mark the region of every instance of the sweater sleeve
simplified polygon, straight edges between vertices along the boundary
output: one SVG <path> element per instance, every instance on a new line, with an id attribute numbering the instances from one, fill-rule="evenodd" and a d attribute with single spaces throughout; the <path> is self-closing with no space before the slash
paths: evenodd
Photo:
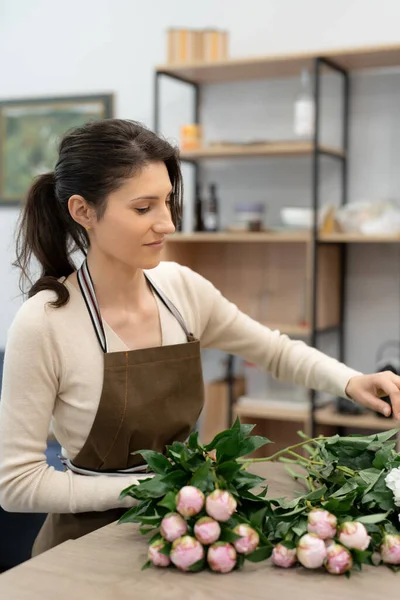
<path id="1" fill-rule="evenodd" d="M 45 453 L 50 422 L 62 375 L 62 353 L 53 339 L 46 307 L 28 301 L 19 311 L 9 332 L 5 356 L 2 395 L 0 405 L 0 504 L 5 510 L 14 512 L 73 513 L 104 510 L 116 507 L 130 507 L 135 501 L 129 497 L 120 502 L 118 498 L 122 489 L 137 482 L 135 476 L 118 477 L 96 476 L 88 477 L 77 475 L 69 471 L 61 472 L 47 465 Z"/>
<path id="2" fill-rule="evenodd" d="M 347 398 L 345 390 L 351 377 L 360 373 L 301 341 L 295 341 L 276 330 L 269 329 L 240 311 L 237 306 L 224 297 L 209 281 L 186 267 L 180 267 L 185 284 L 186 291 L 190 297 L 193 308 L 196 312 L 198 330 L 196 334 L 200 337 L 202 348 L 215 348 L 231 354 L 238 355 L 262 369 L 271 373 L 276 379 L 312 389 Z"/>

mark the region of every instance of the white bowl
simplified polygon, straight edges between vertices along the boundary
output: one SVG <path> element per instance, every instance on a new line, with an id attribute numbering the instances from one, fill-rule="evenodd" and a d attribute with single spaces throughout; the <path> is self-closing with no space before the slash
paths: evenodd
<path id="1" fill-rule="evenodd" d="M 310 229 L 313 227 L 314 219 L 314 213 L 313 209 L 309 208 L 289 207 L 281 208 L 280 214 L 283 225 L 289 227 L 301 229 Z M 324 209 L 320 210 L 318 216 L 318 226 L 322 224 L 326 211 L 326 206 Z"/>

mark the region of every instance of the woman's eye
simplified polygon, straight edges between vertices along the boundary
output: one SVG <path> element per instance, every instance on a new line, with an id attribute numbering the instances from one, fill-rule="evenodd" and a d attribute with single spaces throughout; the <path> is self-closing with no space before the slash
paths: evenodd
<path id="1" fill-rule="evenodd" d="M 150 207 L 145 207 L 143 208 L 137 208 L 135 209 L 138 214 L 141 215 L 146 214 L 148 212 L 149 208 Z"/>

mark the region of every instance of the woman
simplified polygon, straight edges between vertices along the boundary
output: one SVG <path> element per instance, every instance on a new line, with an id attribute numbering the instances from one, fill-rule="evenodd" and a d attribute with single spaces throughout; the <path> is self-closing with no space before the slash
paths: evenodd
<path id="1" fill-rule="evenodd" d="M 17 245 L 17 264 L 26 276 L 32 254 L 43 270 L 11 326 L 6 351 L 0 421 L 0 502 L 7 511 L 50 513 L 34 545 L 35 554 L 116 520 L 134 500 L 119 501 L 120 490 L 137 481 L 141 458 L 132 452 L 148 447 L 162 452 L 167 444 L 186 438 L 198 419 L 203 403 L 203 385 L 199 345 L 237 354 L 271 372 L 280 379 L 346 397 L 383 413 L 390 407 L 378 397 L 389 393 L 396 416 L 400 411 L 400 378 L 389 372 L 363 376 L 318 351 L 267 328 L 244 315 L 201 276 L 178 264 L 159 261 L 165 237 L 174 232 L 182 197 L 182 182 L 177 152 L 168 143 L 135 122 L 114 119 L 91 123 L 64 136 L 55 172 L 40 176 L 31 187 L 25 206 Z M 66 468 L 63 473 L 47 466 L 44 452 L 50 423 L 62 447 Z M 74 250 L 80 250 L 87 259 L 73 255 Z M 73 258 L 82 263 L 77 272 Z"/>

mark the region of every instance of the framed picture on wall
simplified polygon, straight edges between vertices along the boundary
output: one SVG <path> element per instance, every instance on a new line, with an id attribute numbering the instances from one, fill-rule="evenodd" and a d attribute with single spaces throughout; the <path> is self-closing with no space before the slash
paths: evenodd
<path id="1" fill-rule="evenodd" d="M 37 175 L 54 170 L 58 153 L 58 146 L 62 137 L 68 130 L 94 120 L 113 117 L 113 94 L 98 95 L 10 100 L 0 101 L 0 205 L 13 205 L 22 203 L 33 180 Z"/>

